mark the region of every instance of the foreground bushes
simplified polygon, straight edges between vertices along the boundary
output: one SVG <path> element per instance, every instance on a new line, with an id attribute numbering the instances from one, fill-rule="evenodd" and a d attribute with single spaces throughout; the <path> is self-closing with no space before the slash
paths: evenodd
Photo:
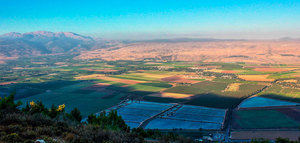
<path id="1" fill-rule="evenodd" d="M 129 133 L 123 132 L 119 132 L 108 130 L 104 130 L 98 126 L 77 124 L 76 126 L 71 126 L 68 122 L 64 121 L 55 120 L 41 114 L 35 114 L 33 115 L 21 113 L 11 113 L 5 114 L 0 116 L 0 140 L 7 142 L 31 142 L 37 139 L 43 139 L 49 142 L 56 142 L 60 140 L 68 142 L 104 142 L 108 141 L 115 142 L 141 142 L 135 135 Z"/>
<path id="2" fill-rule="evenodd" d="M 40 102 L 31 102 L 21 109 L 18 108 L 22 103 L 15 103 L 13 93 L 10 96 L 0 99 L 0 142 L 33 142 L 38 139 L 42 139 L 48 143 L 57 142 L 80 142 L 84 143 L 95 142 L 109 142 L 116 143 L 127 142 L 125 143 L 143 142 L 145 138 L 159 139 L 163 142 L 178 141 L 185 142 L 189 142 L 191 141 L 173 134 L 164 135 L 157 131 L 145 131 L 142 129 L 130 129 L 125 123 L 121 116 L 118 116 L 117 112 L 113 111 L 108 113 L 103 112 L 99 116 L 91 115 L 88 118 L 87 123 L 81 123 L 82 117 L 79 110 L 76 108 L 69 113 L 64 112 L 65 105 L 60 105 L 57 107 L 53 105 L 48 109 Z"/>

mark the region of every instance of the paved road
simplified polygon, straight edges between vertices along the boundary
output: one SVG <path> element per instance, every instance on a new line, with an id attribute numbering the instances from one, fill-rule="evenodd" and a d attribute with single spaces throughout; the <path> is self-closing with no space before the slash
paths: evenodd
<path id="1" fill-rule="evenodd" d="M 238 110 L 241 103 L 247 99 L 252 98 L 250 97 L 258 96 L 256 95 L 262 92 L 271 86 L 278 81 L 276 80 L 275 80 L 272 82 L 270 83 L 272 84 L 264 86 L 263 88 L 257 91 L 256 91 L 248 96 L 237 105 L 234 107 L 232 107 L 234 108 L 227 113 L 229 113 L 228 117 L 230 117 L 226 120 L 228 120 L 226 131 L 224 139 L 225 139 L 225 142 L 231 142 L 229 136 L 230 138 L 230 134 L 232 123 L 232 112 Z"/>
<path id="2" fill-rule="evenodd" d="M 141 122 L 139 126 L 137 127 L 140 128 L 145 128 L 148 123 L 152 120 L 161 115 L 168 111 L 173 109 L 174 108 L 181 105 L 177 104 L 174 104 L 173 106 L 165 110 L 164 110 L 161 112 L 157 114 L 152 116 L 149 118 Z"/>

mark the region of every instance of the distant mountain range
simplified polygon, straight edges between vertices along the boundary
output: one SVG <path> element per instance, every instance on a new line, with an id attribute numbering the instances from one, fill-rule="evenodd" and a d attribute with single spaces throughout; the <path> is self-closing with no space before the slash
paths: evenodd
<path id="1" fill-rule="evenodd" d="M 288 63 L 299 63 L 299 52 L 300 39 L 295 39 L 287 37 L 275 40 L 255 40 L 233 39 L 194 38 L 159 39 L 139 41 L 124 41 L 112 40 L 94 39 L 88 36 L 85 36 L 70 32 L 59 32 L 37 31 L 36 32 L 22 33 L 11 32 L 6 34 L 0 35 L 0 63 L 2 63 L 6 60 L 20 57 L 45 55 L 54 54 L 71 54 L 80 59 L 87 59 L 100 58 L 106 60 L 140 60 L 152 58 L 158 59 L 180 61 L 193 61 L 234 62 L 238 61 L 249 62 L 253 62 Z"/>
<path id="2" fill-rule="evenodd" d="M 85 36 L 70 32 L 57 32 L 39 31 L 35 31 L 37 32 L 21 33 L 12 32 L 6 34 L 0 35 L 0 56 L 12 57 L 29 56 L 36 55 L 53 54 L 73 52 L 79 52 L 84 50 L 88 50 L 94 46 L 95 42 L 93 38 Z"/>

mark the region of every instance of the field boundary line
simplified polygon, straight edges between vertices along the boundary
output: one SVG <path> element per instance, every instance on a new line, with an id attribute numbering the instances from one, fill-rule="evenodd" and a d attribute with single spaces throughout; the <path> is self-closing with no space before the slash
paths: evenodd
<path id="1" fill-rule="evenodd" d="M 162 117 L 160 118 L 165 119 L 175 120 L 186 121 L 195 122 L 208 123 L 218 124 L 222 124 L 224 123 L 216 122 L 205 121 L 195 120 L 190 120 L 178 118 Z"/>
<path id="2" fill-rule="evenodd" d="M 276 109 L 285 108 L 289 108 L 300 107 L 300 103 L 296 105 L 287 105 L 273 106 L 269 106 L 255 107 L 242 107 L 238 109 L 240 110 L 254 110 L 258 109 L 256 110 L 263 109 Z"/>
<path id="3" fill-rule="evenodd" d="M 137 127 L 140 128 L 145 128 L 148 123 L 152 120 L 161 115 L 168 111 L 173 109 L 174 108 L 178 106 L 181 106 L 177 103 L 175 104 L 169 108 L 166 109 L 157 114 L 156 114 L 141 122 L 139 126 Z"/>
<path id="4" fill-rule="evenodd" d="M 216 115 L 202 114 L 198 114 L 198 116 L 202 116 L 215 117 L 219 117 L 223 118 L 225 116 Z M 193 115 L 195 114 L 183 113 L 177 113 L 178 114 L 189 115 Z"/>

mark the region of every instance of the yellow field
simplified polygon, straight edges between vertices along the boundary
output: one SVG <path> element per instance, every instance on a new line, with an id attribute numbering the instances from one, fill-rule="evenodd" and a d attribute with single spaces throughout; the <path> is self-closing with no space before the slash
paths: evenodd
<path id="1" fill-rule="evenodd" d="M 239 86 L 243 83 L 231 83 L 233 84 L 229 84 L 223 92 L 232 91 L 238 91 L 239 90 Z"/>
<path id="2" fill-rule="evenodd" d="M 86 79 L 100 79 L 108 81 L 112 81 L 120 83 L 128 84 L 133 85 L 131 84 L 143 83 L 147 81 L 139 81 L 133 80 L 123 79 L 108 77 L 104 75 L 100 74 L 90 74 L 92 75 L 88 75 L 75 77 L 75 79 L 83 80 Z"/>
<path id="3" fill-rule="evenodd" d="M 288 79 L 290 80 L 285 80 L 282 82 L 286 82 L 297 83 L 297 80 L 295 79 Z"/>
<path id="4" fill-rule="evenodd" d="M 290 74 L 295 77 L 300 77 L 300 70 L 296 70 L 295 72 L 297 73 Z"/>
<path id="5" fill-rule="evenodd" d="M 224 70 L 218 69 L 211 69 L 209 70 L 203 70 L 206 72 L 215 72 L 220 73 Z"/>
<path id="6" fill-rule="evenodd" d="M 238 77 L 247 81 L 274 81 L 274 79 L 270 79 L 266 78 L 270 75 L 238 75 Z"/>
<path id="7" fill-rule="evenodd" d="M 246 71 L 244 70 L 229 70 L 215 69 L 212 69 L 208 70 L 203 70 L 206 72 L 210 72 L 223 73 L 240 73 Z"/>
<path id="8" fill-rule="evenodd" d="M 18 82 L 11 81 L 9 82 L 1 82 L 0 85 L 6 85 L 16 83 Z"/>
<path id="9" fill-rule="evenodd" d="M 156 93 L 149 95 L 152 96 L 161 97 L 172 98 L 181 99 L 185 98 L 189 98 L 195 95 L 191 94 L 186 94 L 174 93 L 162 92 L 160 93 Z"/>
<path id="10" fill-rule="evenodd" d="M 176 75 L 178 73 L 173 73 L 171 72 L 167 74 L 160 74 L 146 73 L 134 73 L 134 75 L 137 75 L 149 78 L 158 79 L 169 77 L 173 75 Z"/>
<path id="11" fill-rule="evenodd" d="M 90 75 L 86 75 L 74 77 L 74 78 L 79 80 L 90 79 L 102 79 L 99 77 L 105 76 L 101 74 L 92 74 Z"/>

